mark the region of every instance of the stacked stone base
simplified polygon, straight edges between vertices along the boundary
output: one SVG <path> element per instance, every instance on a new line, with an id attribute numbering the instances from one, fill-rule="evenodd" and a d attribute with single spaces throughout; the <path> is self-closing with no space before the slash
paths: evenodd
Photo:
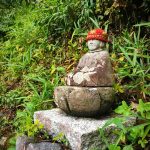
<path id="1" fill-rule="evenodd" d="M 85 87 L 67 86 L 58 86 L 60 87 L 56 87 L 54 93 L 55 98 L 55 102 L 57 106 L 68 114 L 80 117 L 95 117 L 105 114 L 105 115 L 109 113 L 111 109 L 112 104 L 114 100 L 114 91 L 112 87 Z"/>

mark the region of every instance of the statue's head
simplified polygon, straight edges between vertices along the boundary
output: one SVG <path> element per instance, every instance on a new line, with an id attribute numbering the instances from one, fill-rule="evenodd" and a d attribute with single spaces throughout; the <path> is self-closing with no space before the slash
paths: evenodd
<path id="1" fill-rule="evenodd" d="M 107 34 L 104 30 L 100 29 L 95 29 L 89 32 L 88 33 L 87 37 L 86 38 L 87 44 L 90 51 L 93 51 L 102 49 L 105 45 L 106 42 L 108 42 L 108 35 Z"/>

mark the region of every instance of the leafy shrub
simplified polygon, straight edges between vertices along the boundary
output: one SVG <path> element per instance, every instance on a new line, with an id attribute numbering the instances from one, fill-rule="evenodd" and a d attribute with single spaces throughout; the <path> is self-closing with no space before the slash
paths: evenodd
<path id="1" fill-rule="evenodd" d="M 117 85 L 119 84 L 124 86 L 123 90 L 121 87 L 120 91 L 121 93 L 125 92 L 126 96 L 124 95 L 122 99 L 126 98 L 127 100 L 131 99 L 135 100 L 141 98 L 145 100 L 145 101 L 149 99 L 150 95 L 149 88 L 150 90 L 149 82 L 149 78 L 150 78 L 149 74 L 150 68 L 149 66 L 150 62 L 149 51 L 148 53 L 149 45 L 150 40 L 145 38 L 140 38 L 140 28 L 141 30 L 140 26 L 138 32 L 134 31 L 131 33 L 127 32 L 129 31 L 124 31 L 122 36 L 118 36 L 113 42 L 113 46 L 114 52 L 112 52 L 112 59 L 114 63 L 114 69 L 117 74 L 116 75 L 117 83 L 114 88 L 118 91 L 120 87 Z"/>
<path id="2" fill-rule="evenodd" d="M 106 123 L 100 131 L 100 134 L 105 141 L 109 150 L 113 150 L 116 149 L 121 150 L 121 146 L 123 150 L 129 149 L 127 150 L 133 150 L 147 148 L 145 147 L 149 148 L 149 142 L 150 124 L 150 102 L 148 102 L 144 103 L 140 98 L 139 103 L 139 104 L 132 103 L 129 107 L 124 100 L 123 102 L 122 100 L 122 105 L 118 107 L 115 111 L 117 113 L 123 115 L 123 117 L 119 118 L 114 118 L 110 120 L 107 122 Z M 115 143 L 113 144 L 109 144 L 107 140 L 105 139 L 104 134 L 104 129 L 110 125 L 112 124 L 115 124 L 117 128 L 121 129 L 119 130 L 115 130 L 115 134 L 119 135 Z M 128 121 L 131 117 L 136 118 L 136 122 L 135 125 L 127 126 L 124 125 L 123 122 Z"/>
<path id="3" fill-rule="evenodd" d="M 110 25 L 111 30 L 116 33 L 120 33 L 121 32 L 123 28 L 129 28 L 131 27 L 138 22 L 144 21 L 148 21 L 148 20 L 150 9 L 149 10 L 150 2 L 149 0 L 141 0 L 137 1 L 133 0 L 124 0 L 126 1 L 120 0 L 96 0 L 96 15 L 100 22 L 100 26 L 107 23 L 108 24 Z"/>

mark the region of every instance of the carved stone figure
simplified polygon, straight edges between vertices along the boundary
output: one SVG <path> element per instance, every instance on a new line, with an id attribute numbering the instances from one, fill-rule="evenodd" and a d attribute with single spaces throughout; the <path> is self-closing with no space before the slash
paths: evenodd
<path id="1" fill-rule="evenodd" d="M 82 86 L 91 87 L 108 86 L 112 86 L 113 82 L 113 77 L 111 64 L 108 51 L 104 50 L 105 42 L 107 42 L 107 35 L 103 30 L 99 29 L 95 30 L 93 30 L 89 32 L 87 38 L 86 37 L 88 48 L 89 48 L 89 52 L 84 55 L 80 60 L 78 64 L 75 72 L 68 75 L 66 80 L 66 84 L 70 86 Z"/>
<path id="2" fill-rule="evenodd" d="M 89 117 L 98 115 L 103 114 L 107 112 L 110 110 L 112 103 L 114 99 L 114 92 L 112 86 L 114 81 L 113 76 L 113 72 L 110 60 L 108 51 L 104 50 L 105 44 L 108 40 L 108 36 L 106 32 L 104 30 L 100 29 L 96 29 L 89 32 L 86 39 L 89 50 L 89 52 L 82 56 L 74 72 L 68 74 L 66 78 L 66 86 L 57 87 L 54 92 L 55 99 L 55 103 L 56 103 L 58 107 L 65 111 L 67 113 L 78 116 Z"/>

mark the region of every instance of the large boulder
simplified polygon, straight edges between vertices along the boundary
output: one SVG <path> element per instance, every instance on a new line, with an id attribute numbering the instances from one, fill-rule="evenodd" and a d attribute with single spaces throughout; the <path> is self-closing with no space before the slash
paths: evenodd
<path id="1" fill-rule="evenodd" d="M 114 81 L 113 74 L 113 72 L 109 56 L 109 53 L 106 51 L 95 51 L 93 52 L 89 52 L 82 56 L 78 64 L 76 69 L 75 69 L 74 73 L 70 73 L 66 78 L 66 84 L 69 86 L 77 86 L 98 87 L 103 86 L 107 87 L 108 86 L 112 86 Z"/>
<path id="2" fill-rule="evenodd" d="M 54 91 L 55 101 L 56 105 L 67 113 L 71 115 L 87 117 L 95 117 L 99 115 L 108 113 L 111 109 L 112 104 L 114 99 L 114 91 L 112 87 L 84 87 L 66 86 L 58 86 L 60 87 L 56 87 Z"/>

